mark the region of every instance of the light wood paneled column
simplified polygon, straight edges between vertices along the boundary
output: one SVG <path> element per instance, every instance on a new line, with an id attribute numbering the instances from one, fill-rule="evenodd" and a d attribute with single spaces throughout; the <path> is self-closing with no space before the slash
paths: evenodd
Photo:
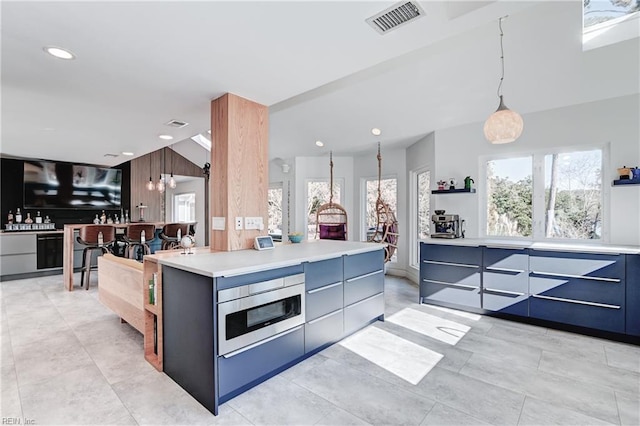
<path id="1" fill-rule="evenodd" d="M 267 235 L 268 214 L 267 203 L 268 181 L 268 107 L 232 94 L 226 94 L 211 102 L 211 127 L 212 143 L 211 158 L 212 170 L 210 186 L 211 216 L 224 219 L 225 225 L 224 230 L 211 230 L 210 247 L 212 251 L 234 251 L 253 247 L 253 240 L 257 235 Z M 235 217 L 263 217 L 264 230 L 245 230 L 243 220 L 243 230 L 235 230 Z"/>

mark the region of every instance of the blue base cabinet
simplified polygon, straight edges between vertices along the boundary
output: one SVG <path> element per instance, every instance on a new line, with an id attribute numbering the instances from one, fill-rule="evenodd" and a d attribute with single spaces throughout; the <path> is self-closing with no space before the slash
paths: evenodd
<path id="1" fill-rule="evenodd" d="M 344 335 L 351 334 L 371 322 L 384 317 L 384 249 L 361 254 L 344 256 Z"/>
<path id="2" fill-rule="evenodd" d="M 489 311 L 524 316 L 529 316 L 529 281 L 528 277 L 529 261 L 528 249 L 512 249 L 483 247 L 482 295 L 482 308 Z"/>
<path id="3" fill-rule="evenodd" d="M 634 336 L 640 336 L 640 254 L 635 255 L 626 255 L 626 334 Z"/>

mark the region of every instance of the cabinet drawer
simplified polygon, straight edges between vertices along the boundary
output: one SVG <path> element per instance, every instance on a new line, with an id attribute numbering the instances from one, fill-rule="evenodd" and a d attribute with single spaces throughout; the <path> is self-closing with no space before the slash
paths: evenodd
<path id="1" fill-rule="evenodd" d="M 302 325 L 283 333 L 276 338 L 260 344 L 252 348 L 234 355 L 233 352 L 225 357 L 218 357 L 219 393 L 221 398 L 230 393 L 261 378 L 295 360 L 304 355 L 304 330 Z"/>
<path id="2" fill-rule="evenodd" d="M 502 249 L 485 247 L 483 254 L 483 265 L 485 269 L 489 271 L 506 272 L 526 272 L 529 268 L 529 257 L 527 249 Z"/>
<path id="3" fill-rule="evenodd" d="M 344 329 L 345 335 L 350 334 L 367 325 L 368 323 L 384 314 L 384 295 L 381 293 L 354 304 L 345 308 L 344 313 Z"/>
<path id="4" fill-rule="evenodd" d="M 302 264 L 293 266 L 275 269 L 252 273 L 234 276 L 222 277 L 216 279 L 216 285 L 218 290 L 267 281 L 284 277 L 301 274 L 304 272 Z"/>
<path id="5" fill-rule="evenodd" d="M 305 354 L 327 344 L 340 340 L 343 334 L 343 310 L 340 309 L 318 318 L 305 324 Z"/>
<path id="6" fill-rule="evenodd" d="M 35 252 L 31 254 L 26 254 L 4 255 L 0 256 L 0 271 L 3 276 L 24 273 L 34 272 L 37 270 L 36 265 L 37 261 Z"/>
<path id="7" fill-rule="evenodd" d="M 305 303 L 306 309 L 305 315 L 307 321 L 313 320 L 342 308 L 344 306 L 343 299 L 343 282 L 338 282 L 321 287 L 306 291 L 306 299 Z"/>
<path id="8" fill-rule="evenodd" d="M 497 272 L 489 272 L 485 270 L 483 273 L 483 289 L 496 292 L 506 292 L 521 293 L 521 295 L 526 295 L 529 291 L 529 278 L 527 272 L 519 272 L 521 273 L 503 271 Z"/>
<path id="9" fill-rule="evenodd" d="M 625 329 L 625 321 L 624 310 L 620 308 L 588 305 L 571 301 L 543 299 L 539 296 L 533 295 L 529 301 L 530 317 L 590 328 L 607 331 L 623 333 Z"/>
<path id="10" fill-rule="evenodd" d="M 422 279 L 426 279 L 453 284 L 461 284 L 470 286 L 479 287 L 480 285 L 481 270 L 479 266 L 473 266 L 469 267 L 465 266 L 452 265 L 448 264 L 422 263 L 421 268 L 421 275 Z"/>
<path id="11" fill-rule="evenodd" d="M 36 235 L 32 234 L 27 235 L 9 234 L 5 233 L 0 236 L 0 255 L 25 254 L 36 253 Z"/>
<path id="12" fill-rule="evenodd" d="M 370 273 L 345 280 L 344 285 L 344 305 L 347 306 L 384 291 L 384 269 L 379 269 Z"/>
<path id="13" fill-rule="evenodd" d="M 515 292 L 511 293 L 494 291 L 490 290 L 485 290 L 482 294 L 482 308 L 489 311 L 512 314 L 527 317 L 529 314 L 529 310 L 528 295 L 519 295 Z"/>
<path id="14" fill-rule="evenodd" d="M 421 261 L 425 260 L 475 265 L 482 265 L 482 249 L 478 247 L 431 244 L 421 243 Z"/>
<path id="15" fill-rule="evenodd" d="M 529 282 L 530 294 L 536 295 L 596 303 L 612 305 L 623 307 L 625 302 L 625 290 L 624 281 L 618 282 L 595 281 L 576 278 L 567 278 L 539 276 L 532 273 L 529 278 Z"/>
<path id="16" fill-rule="evenodd" d="M 480 285 L 453 284 L 433 282 L 423 279 L 420 285 L 420 294 L 421 300 L 428 300 L 449 303 L 468 307 L 481 308 Z"/>
<path id="17" fill-rule="evenodd" d="M 342 281 L 343 279 L 343 260 L 342 257 L 315 262 L 309 262 L 304 265 L 305 277 L 305 285 L 307 290 L 310 290 L 330 284 Z"/>
<path id="18" fill-rule="evenodd" d="M 624 277 L 625 269 L 624 255 L 613 255 L 582 253 L 564 253 L 532 250 L 530 253 L 530 262 L 529 269 L 532 273 L 548 275 L 558 275 L 568 277 L 577 277 L 581 276 L 593 278 L 620 279 Z"/>
<path id="19" fill-rule="evenodd" d="M 382 269 L 384 265 L 384 249 L 374 251 L 360 254 L 344 256 L 344 279 L 347 280 L 351 278 L 367 274 Z"/>

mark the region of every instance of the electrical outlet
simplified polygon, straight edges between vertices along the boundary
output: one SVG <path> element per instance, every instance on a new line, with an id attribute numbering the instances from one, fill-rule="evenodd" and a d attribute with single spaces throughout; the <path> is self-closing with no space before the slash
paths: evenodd
<path id="1" fill-rule="evenodd" d="M 243 218 L 241 217 L 236 217 L 235 220 L 235 230 L 242 230 L 243 228 Z"/>
<path id="2" fill-rule="evenodd" d="M 263 221 L 262 217 L 245 217 L 245 229 L 250 230 L 260 230 L 264 229 Z"/>

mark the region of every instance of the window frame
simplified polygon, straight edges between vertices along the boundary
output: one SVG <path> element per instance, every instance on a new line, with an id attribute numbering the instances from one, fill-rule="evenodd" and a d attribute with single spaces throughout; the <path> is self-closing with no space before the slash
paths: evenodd
<path id="1" fill-rule="evenodd" d="M 482 189 L 478 190 L 479 200 L 479 223 L 481 228 L 478 234 L 480 238 L 515 241 L 564 243 L 571 244 L 577 243 L 584 244 L 605 244 L 609 242 L 610 234 L 609 208 L 610 204 L 610 186 L 605 184 L 606 177 L 609 173 L 610 144 L 576 145 L 534 150 L 520 151 L 501 154 L 479 156 L 479 170 Z M 564 154 L 591 150 L 601 150 L 602 185 L 601 190 L 602 234 L 600 239 L 575 239 L 552 237 L 546 237 L 545 202 L 545 155 Z M 487 235 L 487 212 L 488 194 L 486 182 L 487 178 L 487 162 L 494 160 L 503 160 L 511 158 L 518 158 L 532 156 L 532 180 L 533 184 L 532 193 L 532 235 L 528 237 L 518 237 Z"/>
<path id="2" fill-rule="evenodd" d="M 360 185 L 361 189 L 360 192 L 360 228 L 359 232 L 361 241 L 367 241 L 367 228 L 366 224 L 367 202 L 367 183 L 371 181 L 377 183 L 379 177 L 362 177 Z M 395 210 L 396 219 L 399 223 L 397 207 L 398 203 L 398 190 L 399 180 L 397 174 L 382 175 L 379 179 L 384 180 L 395 179 L 396 183 L 396 212 Z M 398 247 L 389 263 L 396 264 L 398 263 L 398 258 L 397 254 L 401 247 Z M 402 234 L 398 237 L 401 238 Z"/>
<path id="3" fill-rule="evenodd" d="M 270 183 L 268 187 L 268 191 L 271 190 L 281 190 L 281 210 L 282 214 L 281 225 L 281 230 L 284 235 L 285 233 L 284 229 L 285 223 L 284 225 L 285 219 L 285 201 L 284 182 L 280 181 L 278 182 L 274 182 Z M 267 232 L 269 228 L 269 222 L 271 218 L 269 216 L 269 212 L 268 211 L 267 224 Z"/>
<path id="4" fill-rule="evenodd" d="M 308 178 L 304 180 L 304 239 L 307 240 L 309 239 L 309 215 L 306 209 L 308 204 L 308 198 L 309 194 L 308 191 L 309 183 L 314 182 L 325 182 L 330 184 L 330 178 Z M 345 197 L 344 193 L 345 187 L 345 178 L 334 178 L 334 186 L 339 185 L 341 193 L 341 198 Z M 346 209 L 343 199 L 341 202 L 336 202 L 336 204 L 339 204 Z M 348 218 L 348 222 L 347 226 L 349 226 L 349 222 L 353 220 Z"/>
<path id="5" fill-rule="evenodd" d="M 431 182 L 432 176 L 430 168 L 427 166 L 422 166 L 409 171 L 410 183 L 410 194 L 409 207 L 410 211 L 409 220 L 409 267 L 419 271 L 420 264 L 420 239 L 418 239 L 418 182 L 418 175 L 422 173 L 427 173 L 429 178 L 429 212 L 432 211 L 432 205 Z"/>
<path id="6" fill-rule="evenodd" d="M 187 195 L 192 195 L 194 200 L 193 204 L 194 206 L 194 215 L 193 219 L 185 220 L 184 221 L 188 222 L 195 221 L 196 212 L 197 208 L 196 207 L 197 195 L 195 191 L 185 191 L 187 192 L 173 193 L 172 196 L 172 222 L 182 222 L 183 220 L 179 219 L 179 203 L 178 199 L 182 196 Z"/>

